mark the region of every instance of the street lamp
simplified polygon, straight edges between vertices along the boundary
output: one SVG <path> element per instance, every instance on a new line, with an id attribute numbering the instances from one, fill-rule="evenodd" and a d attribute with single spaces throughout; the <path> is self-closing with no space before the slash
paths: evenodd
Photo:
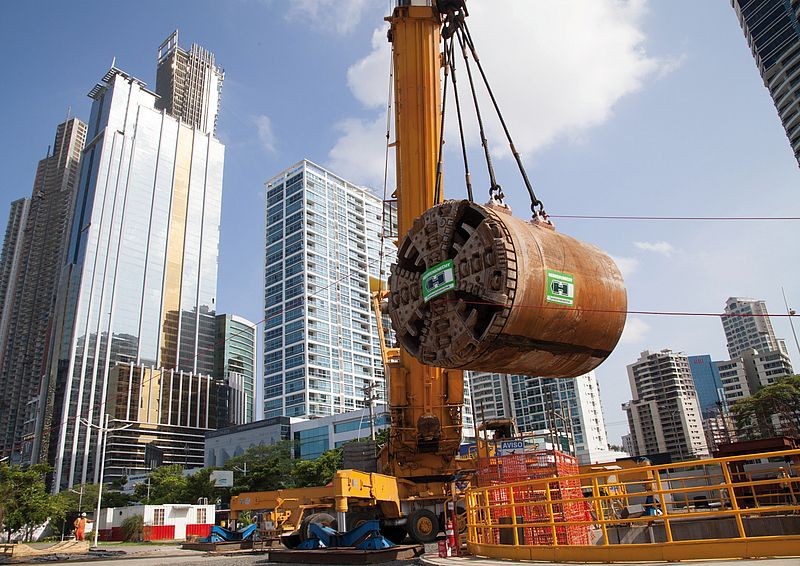
<path id="1" fill-rule="evenodd" d="M 81 491 L 77 491 L 71 488 L 69 488 L 70 493 L 71 492 L 79 495 L 78 509 L 78 513 L 80 513 L 82 509 L 82 500 L 84 493 L 84 489 L 85 487 L 82 483 L 81 487 Z"/>
<path id="2" fill-rule="evenodd" d="M 98 429 L 100 437 L 102 438 L 101 447 L 100 472 L 98 487 L 98 493 L 95 516 L 94 535 L 94 547 L 98 547 L 99 525 L 99 521 L 101 506 L 103 484 L 105 468 L 106 445 L 109 432 L 113 432 L 129 428 L 134 425 L 132 423 L 119 427 L 109 428 L 110 415 L 106 414 L 104 418 L 104 426 L 101 427 L 90 422 L 85 419 L 81 419 L 84 425 Z"/>

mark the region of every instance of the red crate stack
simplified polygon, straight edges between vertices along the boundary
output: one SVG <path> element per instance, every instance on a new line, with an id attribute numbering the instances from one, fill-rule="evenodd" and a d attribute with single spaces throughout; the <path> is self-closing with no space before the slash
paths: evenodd
<path id="1" fill-rule="evenodd" d="M 488 492 L 492 525 L 513 524 L 511 504 L 513 496 L 518 523 L 549 523 L 551 505 L 554 525 L 535 527 L 518 527 L 517 540 L 519 544 L 534 545 L 589 545 L 589 525 L 564 525 L 565 522 L 586 521 L 590 517 L 588 504 L 584 503 L 579 479 L 560 479 L 579 474 L 577 459 L 571 455 L 551 450 L 478 459 L 477 483 L 481 487 L 495 487 Z M 514 544 L 513 527 L 493 529 L 494 544 Z M 551 482 L 511 486 L 506 484 L 551 478 Z M 550 500 L 557 503 L 547 503 L 547 486 L 550 492 Z"/>

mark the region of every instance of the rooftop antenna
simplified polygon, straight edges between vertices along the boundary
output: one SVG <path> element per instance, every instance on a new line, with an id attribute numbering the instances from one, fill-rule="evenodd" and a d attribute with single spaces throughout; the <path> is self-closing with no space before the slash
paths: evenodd
<path id="1" fill-rule="evenodd" d="M 112 59 L 111 68 L 115 68 L 116 59 L 115 55 Z"/>

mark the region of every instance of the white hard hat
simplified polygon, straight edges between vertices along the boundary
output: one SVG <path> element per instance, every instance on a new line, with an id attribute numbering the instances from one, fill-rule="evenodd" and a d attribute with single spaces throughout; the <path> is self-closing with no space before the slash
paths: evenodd
<path id="1" fill-rule="evenodd" d="M 84 511 L 81 515 L 82 517 L 86 517 L 87 515 Z"/>

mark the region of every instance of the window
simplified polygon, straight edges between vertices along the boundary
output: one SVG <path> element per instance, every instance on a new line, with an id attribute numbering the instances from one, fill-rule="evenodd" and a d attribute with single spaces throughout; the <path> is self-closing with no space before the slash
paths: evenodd
<path id="1" fill-rule="evenodd" d="M 206 509 L 204 508 L 197 508 L 196 511 L 196 523 L 199 524 L 206 524 Z"/>
<path id="2" fill-rule="evenodd" d="M 155 508 L 154 511 L 153 521 L 153 525 L 158 526 L 163 526 L 165 518 L 165 512 L 164 508 Z"/>

